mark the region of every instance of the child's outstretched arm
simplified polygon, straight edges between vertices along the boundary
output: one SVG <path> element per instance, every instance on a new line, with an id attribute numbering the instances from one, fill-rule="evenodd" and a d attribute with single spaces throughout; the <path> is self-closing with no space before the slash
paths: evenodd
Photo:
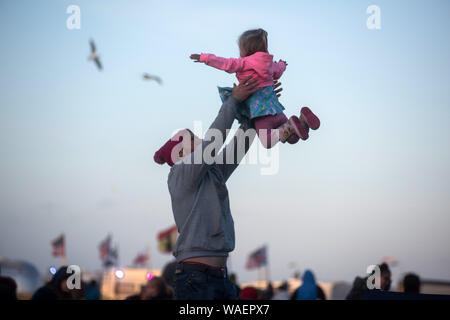
<path id="1" fill-rule="evenodd" d="M 235 73 L 243 70 L 245 63 L 245 59 L 241 58 L 231 58 L 227 59 L 222 57 L 218 57 L 213 54 L 193 54 L 189 57 L 196 62 L 202 62 L 208 65 L 221 70 L 225 71 L 229 73 Z"/>
<path id="2" fill-rule="evenodd" d="M 287 66 L 287 62 L 286 61 L 280 60 L 279 62 L 275 62 L 273 63 L 274 67 L 274 76 L 273 74 L 274 80 L 280 79 L 282 75 L 284 71 L 285 71 Z"/>

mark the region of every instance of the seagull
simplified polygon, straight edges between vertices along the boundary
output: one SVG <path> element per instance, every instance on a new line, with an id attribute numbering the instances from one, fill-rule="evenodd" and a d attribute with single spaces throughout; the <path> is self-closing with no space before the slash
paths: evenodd
<path id="1" fill-rule="evenodd" d="M 148 74 L 149 73 L 144 73 L 143 75 L 143 79 L 148 80 L 155 80 L 158 84 L 162 85 L 162 79 L 160 77 Z"/>
<path id="2" fill-rule="evenodd" d="M 102 70 L 102 66 L 98 55 L 97 53 L 95 44 L 93 40 L 91 38 L 90 43 L 91 50 L 91 54 L 88 58 L 88 60 L 91 60 L 95 62 L 100 72 Z"/>

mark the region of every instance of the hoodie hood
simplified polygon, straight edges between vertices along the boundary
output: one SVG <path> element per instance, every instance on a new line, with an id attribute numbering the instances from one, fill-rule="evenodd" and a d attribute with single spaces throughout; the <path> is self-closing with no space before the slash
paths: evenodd
<path id="1" fill-rule="evenodd" d="M 315 277 L 311 270 L 306 270 L 304 274 L 302 280 L 303 278 L 303 283 L 308 284 L 314 284 L 315 286 Z"/>
<path id="2" fill-rule="evenodd" d="M 306 270 L 302 278 L 303 282 L 301 286 L 298 288 L 296 300 L 316 300 L 317 298 L 317 286 L 315 281 L 315 277 L 312 271 L 308 270 Z"/>

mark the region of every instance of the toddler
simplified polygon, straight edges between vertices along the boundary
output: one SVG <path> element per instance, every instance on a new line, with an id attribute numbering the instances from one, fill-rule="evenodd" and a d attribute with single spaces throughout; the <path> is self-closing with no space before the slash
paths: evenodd
<path id="1" fill-rule="evenodd" d="M 273 55 L 269 54 L 268 47 L 267 33 L 264 29 L 247 30 L 240 36 L 238 41 L 240 52 L 240 58 L 231 58 L 227 59 L 210 54 L 193 54 L 189 57 L 196 62 L 201 62 L 218 69 L 231 73 L 235 73 L 239 81 L 243 80 L 250 76 L 257 78 L 261 89 L 246 99 L 241 108 L 239 118 L 244 117 L 254 120 L 254 125 L 260 140 L 264 147 L 271 148 L 279 141 L 283 142 L 296 143 L 299 139 L 306 140 L 309 136 L 309 129 L 317 130 L 320 125 L 320 119 L 307 107 L 303 107 L 300 112 L 300 117 L 292 116 L 288 120 L 284 112 L 284 108 L 279 101 L 274 90 L 274 81 L 278 80 L 286 69 L 287 65 L 286 61 L 273 62 Z M 218 88 L 222 101 L 231 96 L 231 88 Z"/>

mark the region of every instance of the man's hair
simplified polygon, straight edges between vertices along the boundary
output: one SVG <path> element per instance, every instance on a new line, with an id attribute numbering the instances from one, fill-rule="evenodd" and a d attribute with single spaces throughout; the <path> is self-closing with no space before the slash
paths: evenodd
<path id="1" fill-rule="evenodd" d="M 238 42 L 239 47 L 244 56 L 249 56 L 257 52 L 268 52 L 266 47 L 268 34 L 265 30 L 261 29 L 254 29 L 246 31 L 239 37 Z"/>

